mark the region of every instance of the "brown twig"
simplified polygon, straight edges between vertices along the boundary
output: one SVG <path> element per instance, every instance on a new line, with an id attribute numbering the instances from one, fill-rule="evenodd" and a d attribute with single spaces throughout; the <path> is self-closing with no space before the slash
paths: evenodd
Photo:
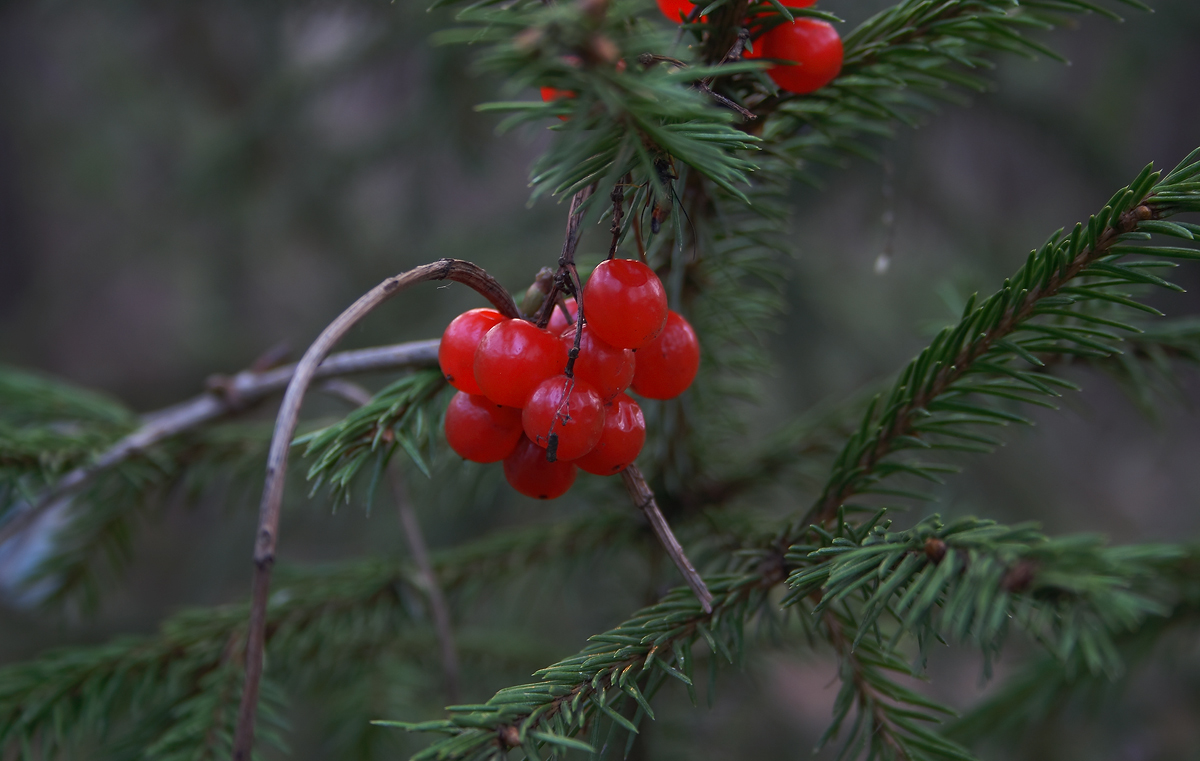
<path id="1" fill-rule="evenodd" d="M 596 184 L 594 183 L 577 192 L 572 198 L 569 208 L 566 231 L 559 259 L 559 268 L 552 285 L 535 318 L 537 327 L 544 328 L 548 323 L 559 293 L 568 290 L 566 273 L 568 266 L 574 268 L 574 255 L 579 242 L 582 217 L 580 208 L 596 189 Z M 580 307 L 579 314 L 582 319 L 582 292 L 576 294 L 577 303 Z M 579 280 L 576 272 L 575 281 Z"/>
<path id="2" fill-rule="evenodd" d="M 631 464 L 621 472 L 622 479 L 632 501 L 645 515 L 666 552 L 670 557 L 699 601 L 706 614 L 711 614 L 713 598 L 705 583 L 689 560 L 657 505 L 653 492 L 638 468 Z"/>
<path id="3" fill-rule="evenodd" d="M 448 704 L 458 703 L 458 686 L 459 666 L 448 603 L 436 576 L 418 518 L 407 495 L 402 472 L 393 461 L 387 468 L 387 477 L 409 550 L 418 569 L 418 583 L 427 594 L 442 653 L 444 687 Z M 357 383 L 336 379 L 323 384 L 321 389 L 358 407 L 366 405 L 372 398 L 371 393 Z"/>
<path id="4" fill-rule="evenodd" d="M 459 665 L 448 604 L 434 571 L 417 516 L 408 499 L 402 476 L 398 468 L 393 465 L 387 472 L 389 483 L 409 548 L 418 569 L 419 582 L 428 596 L 432 615 L 441 648 L 445 693 L 448 703 L 453 704 L 458 702 Z"/>
<path id="5" fill-rule="evenodd" d="M 274 563 L 287 462 L 303 399 L 321 361 L 349 330 L 378 306 L 410 285 L 431 280 L 451 280 L 469 285 L 487 298 L 506 316 L 516 317 L 520 315 L 511 296 L 483 270 L 472 263 L 450 259 L 442 259 L 387 279 L 360 298 L 327 326 L 308 349 L 296 367 L 281 404 L 269 450 L 254 553 L 254 575 L 246 651 L 246 672 L 232 754 L 234 761 L 251 761 L 259 689 L 263 671 L 266 630 L 266 610 L 269 597 L 271 571 Z"/>
<path id="6" fill-rule="evenodd" d="M 611 198 L 613 205 L 613 211 L 612 222 L 610 226 L 611 240 L 609 253 L 607 258 L 612 259 L 616 256 L 621 235 L 624 211 L 623 204 L 625 189 L 624 183 L 618 182 L 614 187 L 611 194 Z"/>
<path id="7" fill-rule="evenodd" d="M 36 499 L 14 513 L 0 528 L 0 545 L 23 532 L 52 505 L 90 485 L 100 475 L 159 443 L 210 422 L 244 410 L 286 387 L 297 368 L 294 364 L 260 372 L 246 370 L 231 376 L 214 376 L 208 379 L 206 392 L 181 403 L 142 416 L 140 427 L 114 444 L 91 463 L 68 472 Z M 414 367 L 434 366 L 437 361 L 438 339 L 433 339 L 332 354 L 317 368 L 314 378 L 320 378 Z"/>

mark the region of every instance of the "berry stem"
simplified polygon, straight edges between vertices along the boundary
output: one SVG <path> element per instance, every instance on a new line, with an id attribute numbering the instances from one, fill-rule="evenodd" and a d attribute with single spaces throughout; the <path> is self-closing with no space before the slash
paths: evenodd
<path id="1" fill-rule="evenodd" d="M 685 553 L 658 506 L 653 492 L 638 468 L 633 463 L 621 471 L 621 476 L 631 500 L 645 515 L 660 542 L 697 598 L 706 614 L 712 614 L 713 596 Z"/>
<path id="2" fill-rule="evenodd" d="M 573 196 L 569 208 L 566 231 L 562 251 L 559 258 L 559 267 L 552 286 L 535 318 L 535 324 L 540 328 L 545 328 L 548 323 L 559 293 L 575 287 L 578 283 L 578 274 L 574 273 L 571 284 L 567 286 L 568 267 L 574 271 L 574 258 L 580 235 L 580 227 L 582 219 L 581 206 L 592 194 L 596 188 L 595 182 L 579 191 Z M 579 316 L 582 321 L 583 314 L 582 288 L 577 288 L 575 294 L 579 308 Z"/>
<path id="3" fill-rule="evenodd" d="M 623 206 L 624 190 L 625 184 L 631 181 L 628 173 L 623 180 L 614 186 L 611 195 L 613 206 L 612 222 L 610 228 L 610 232 L 612 236 L 609 253 L 607 258 L 611 260 L 616 256 L 622 229 L 624 211 Z"/>

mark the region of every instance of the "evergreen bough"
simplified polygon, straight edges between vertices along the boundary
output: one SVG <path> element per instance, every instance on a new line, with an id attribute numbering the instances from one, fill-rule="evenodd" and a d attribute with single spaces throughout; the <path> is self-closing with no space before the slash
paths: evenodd
<path id="1" fill-rule="evenodd" d="M 875 153 L 898 125 L 915 125 L 939 104 L 985 88 L 994 53 L 1058 56 L 1033 36 L 1087 12 L 1117 18 L 1113 6 L 1081 1 L 903 0 L 845 34 L 845 67 L 832 85 L 804 97 L 776 91 L 760 63 L 738 60 L 746 0 L 716 0 L 699 10 L 708 22 L 666 31 L 639 0 L 481 2 L 461 6 L 439 43 L 474 45 L 479 62 L 515 93 L 535 85 L 570 90 L 575 96 L 547 102 L 516 100 L 480 106 L 508 114 L 502 127 L 566 116 L 532 171 L 533 194 L 575 199 L 586 220 L 613 215 L 613 245 L 643 252 L 664 277 L 674 306 L 692 317 L 705 351 L 702 376 L 687 398 L 647 407 L 650 438 L 642 460 L 660 500 L 671 506 L 714 599 L 711 613 L 683 586 L 590 639 L 586 647 L 478 704 L 451 706 L 443 719 L 420 722 L 368 715 L 370 701 L 349 696 L 395 676 L 437 671 L 425 578 L 404 563 L 377 559 L 285 574 L 266 608 L 267 672 L 258 708 L 259 742 L 283 744 L 290 691 L 314 692 L 350 711 L 337 717 L 345 748 L 372 753 L 367 720 L 433 736 L 415 760 L 628 756 L 661 688 L 676 681 L 693 699 L 706 678 L 710 700 L 719 663 L 738 663 L 770 636 L 829 650 L 838 658 L 840 687 L 822 744 L 839 743 L 838 759 L 974 759 L 969 744 L 986 733 L 1034 721 L 1045 707 L 1120 675 L 1172 627 L 1197 616 L 1199 547 L 1188 544 L 1111 545 L 1094 535 L 1047 537 L 1035 526 L 929 516 L 899 528 L 892 510 L 931 498 L 921 484 L 939 484 L 965 462 L 957 453 L 987 453 L 1003 442 L 1003 428 L 1028 422 L 1027 405 L 1049 406 L 1078 387 L 1061 370 L 1082 363 L 1110 372 L 1145 406 L 1154 387 L 1175 385 L 1177 362 L 1200 362 L 1200 330 L 1194 317 L 1167 319 L 1145 301 L 1178 263 L 1200 258 L 1200 226 L 1177 216 L 1200 211 L 1200 148 L 1166 174 L 1149 166 L 1086 221 L 1052 234 L 994 294 L 969 299 L 958 323 L 942 330 L 888 385 L 765 432 L 744 430 L 737 413 L 770 363 L 761 345 L 783 303 L 779 274 L 790 181 L 820 182 L 818 166 Z M 138 417 L 119 403 L 41 376 L 7 368 L 0 373 L 0 504 L 11 522 L 53 510 L 61 516 L 53 549 L 28 580 L 50 606 L 96 602 L 101 571 L 118 569 L 133 550 L 137 514 L 174 483 L 204 488 L 260 469 L 270 430 L 226 420 L 241 411 L 233 395 L 202 421 L 107 457 L 157 420 Z M 0 670 L 0 744 L 6 758 L 104 757 L 224 758 L 231 752 L 246 649 L 246 606 L 177 614 L 156 635 L 52 652 Z M 409 371 L 344 418 L 301 435 L 312 491 L 339 502 L 372 500 L 390 460 L 399 454 L 450 494 L 439 426 L 445 385 L 427 353 L 395 362 Z M 433 574 L 456 608 L 514 580 L 649 545 L 633 511 L 610 509 L 516 530 L 434 555 Z M 963 717 L 911 687 L 936 642 L 960 642 L 984 654 L 985 674 L 1011 634 L 1039 644 L 1045 653 Z M 745 492 L 801 483 L 817 487 L 814 502 L 793 504 L 793 519 L 771 526 L 720 510 Z M 530 663 L 542 651 L 496 630 L 465 627 L 455 635 L 464 657 Z M 837 19 L 822 10 L 788 9 L 773 1 L 754 5 L 757 13 Z M 652 207 L 671 209 L 666 226 L 652 236 L 645 215 Z M 68 491 L 61 483 L 76 471 L 87 476 Z M 703 507 L 707 522 L 686 519 Z"/>

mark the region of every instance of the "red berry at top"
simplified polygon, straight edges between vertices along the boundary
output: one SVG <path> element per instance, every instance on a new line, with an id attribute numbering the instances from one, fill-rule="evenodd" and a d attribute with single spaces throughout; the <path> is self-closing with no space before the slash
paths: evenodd
<path id="1" fill-rule="evenodd" d="M 613 347 L 596 337 L 590 325 L 585 324 L 580 339 L 580 352 L 573 366 L 573 372 L 576 378 L 590 383 L 597 391 L 605 403 L 609 402 L 619 393 L 628 388 L 633 378 L 635 367 L 634 352 L 628 349 L 620 349 Z M 566 329 L 561 335 L 561 339 L 569 352 L 573 348 L 577 326 Z"/>
<path id="2" fill-rule="evenodd" d="M 676 23 L 680 23 L 690 15 L 695 8 L 697 6 L 689 0 L 656 0 L 658 8 L 667 19 Z"/>
<path id="3" fill-rule="evenodd" d="M 453 319 L 444 332 L 438 350 L 438 358 L 441 369 L 448 382 L 454 387 L 469 394 L 482 394 L 474 376 L 474 362 L 476 349 L 484 335 L 493 327 L 507 319 L 496 310 L 487 308 L 476 308 L 468 311 Z"/>
<path id="4" fill-rule="evenodd" d="M 523 320 L 511 319 L 500 323 L 487 332 L 479 343 L 474 360 L 474 374 L 483 394 L 497 403 L 512 407 L 523 407 L 530 394 L 543 381 L 564 371 L 568 353 L 558 337 Z"/>
<path id="5" fill-rule="evenodd" d="M 781 89 L 798 94 L 811 93 L 830 83 L 840 72 L 843 59 L 843 49 L 842 42 L 835 29 L 827 22 L 810 18 L 797 18 L 791 23 L 784 23 L 766 32 L 759 40 L 758 46 L 763 57 L 795 62 L 795 65 L 776 65 L 768 70 L 768 74 Z"/>
<path id="6" fill-rule="evenodd" d="M 551 463 L 546 460 L 546 450 L 536 446 L 525 437 L 521 437 L 512 453 L 505 458 L 503 468 L 506 480 L 517 491 L 529 497 L 540 499 L 554 499 L 566 493 L 574 482 L 577 474 L 577 468 L 574 463 L 560 460 Z"/>
<path id="7" fill-rule="evenodd" d="M 605 407 L 604 427 L 599 442 L 589 453 L 575 461 L 580 469 L 592 474 L 606 476 L 620 472 L 633 463 L 644 445 L 646 434 L 645 420 L 642 411 L 635 401 L 625 394 L 621 393 Z"/>
<path id="8" fill-rule="evenodd" d="M 700 361 L 700 348 L 696 334 L 688 322 L 678 313 L 671 311 L 668 316 L 666 327 L 652 343 L 636 353 L 636 367 L 632 387 L 635 392 L 647 398 L 664 400 L 673 398 L 683 393 L 690 385 L 696 376 Z"/>
<path id="9" fill-rule="evenodd" d="M 450 447 L 464 459 L 482 463 L 498 462 L 509 455 L 522 435 L 521 410 L 513 407 L 501 406 L 483 396 L 469 394 L 459 391 L 452 399 L 447 408 L 444 425 L 445 434 Z"/>
<path id="10" fill-rule="evenodd" d="M 616 348 L 640 349 L 654 339 L 663 328 L 668 310 L 666 292 L 660 280 L 651 268 L 640 262 L 622 259 L 613 259 L 601 262 L 592 273 L 584 289 L 585 320 L 597 337 Z"/>
<path id="11" fill-rule="evenodd" d="M 537 446 L 548 450 L 552 436 L 556 437 L 555 458 L 567 461 L 576 459 L 591 451 L 599 441 L 604 425 L 604 406 L 601 397 L 591 385 L 584 381 L 560 375 L 544 381 L 534 390 L 522 411 L 522 423 L 525 434 Z"/>
<path id="12" fill-rule="evenodd" d="M 578 314 L 578 305 L 575 299 L 569 298 L 564 300 L 563 305 L 572 316 L 572 322 L 568 322 L 567 318 L 563 314 L 562 307 L 556 305 L 547 324 L 547 330 L 556 335 L 561 335 L 562 332 L 572 325 L 577 318 Z"/>

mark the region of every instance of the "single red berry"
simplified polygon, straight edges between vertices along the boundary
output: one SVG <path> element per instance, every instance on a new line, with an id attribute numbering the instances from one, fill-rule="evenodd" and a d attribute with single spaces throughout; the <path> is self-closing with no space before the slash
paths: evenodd
<path id="1" fill-rule="evenodd" d="M 447 408 L 444 426 L 447 441 L 451 448 L 463 458 L 474 462 L 487 463 L 500 461 L 509 455 L 522 435 L 521 409 L 499 405 L 484 396 L 469 394 L 459 391 L 451 400 Z"/>
<path id="2" fill-rule="evenodd" d="M 571 462 L 559 460 L 552 463 L 547 461 L 546 450 L 537 446 L 522 436 L 513 451 L 504 460 L 503 468 L 506 480 L 517 491 L 529 497 L 540 499 L 554 499 L 566 493 L 574 482 L 577 474 L 577 467 Z"/>
<path id="3" fill-rule="evenodd" d="M 438 351 L 438 358 L 441 369 L 448 382 L 454 387 L 469 394 L 483 394 L 474 376 L 474 361 L 476 349 L 484 335 L 493 327 L 506 319 L 496 309 L 478 308 L 463 313 L 450 322 L 443 334 Z"/>
<path id="4" fill-rule="evenodd" d="M 617 395 L 629 387 L 635 371 L 635 359 L 634 352 L 628 349 L 620 349 L 613 347 L 596 337 L 590 325 L 585 324 L 580 339 L 580 350 L 573 367 L 574 376 L 591 384 L 606 404 Z M 566 328 L 561 337 L 569 353 L 573 347 L 577 326 Z"/>
<path id="5" fill-rule="evenodd" d="M 780 0 L 781 4 L 790 8 L 803 8 L 810 7 L 816 3 L 816 0 Z"/>
<path id="6" fill-rule="evenodd" d="M 577 318 L 578 314 L 578 306 L 574 298 L 569 298 L 564 300 L 563 307 L 566 308 L 573 318 L 573 322 L 568 322 L 562 311 L 562 307 L 556 306 L 553 311 L 546 329 L 556 335 L 560 335 L 566 329 L 572 325 Z"/>
<path id="7" fill-rule="evenodd" d="M 477 348 L 474 363 L 474 374 L 484 395 L 503 406 L 523 407 L 527 398 L 541 382 L 563 371 L 567 360 L 566 350 L 559 338 L 527 321 L 511 318 L 498 324 L 486 333 Z"/>
<path id="8" fill-rule="evenodd" d="M 835 29 L 827 22 L 811 18 L 797 18 L 791 23 L 784 23 L 766 32 L 759 40 L 763 57 L 795 62 L 795 65 L 776 65 L 768 70 L 768 74 L 781 89 L 798 94 L 811 93 L 830 83 L 840 72 L 843 59 L 843 49 L 842 42 Z"/>
<path id="9" fill-rule="evenodd" d="M 599 442 L 593 450 L 574 462 L 580 469 L 596 475 L 610 475 L 620 472 L 634 462 L 644 445 L 646 434 L 645 420 L 639 405 L 626 394 L 620 393 L 606 406 L 604 428 Z"/>
<path id="10" fill-rule="evenodd" d="M 596 390 L 585 381 L 560 375 L 544 381 L 534 390 L 522 411 L 522 422 L 525 435 L 538 446 L 548 450 L 552 435 L 557 439 L 555 454 L 557 459 L 568 461 L 576 459 L 591 451 L 599 441 L 604 425 L 604 404 Z"/>
<path id="11" fill-rule="evenodd" d="M 655 399 L 671 399 L 683 393 L 691 384 L 697 373 L 700 360 L 700 348 L 696 334 L 688 322 L 678 313 L 670 311 L 666 326 L 656 340 L 636 353 L 636 366 L 632 386 L 635 392 L 645 397 Z"/>
<path id="12" fill-rule="evenodd" d="M 668 310 L 666 292 L 658 277 L 650 267 L 638 261 L 619 259 L 602 261 L 592 273 L 584 289 L 585 320 L 597 337 L 616 348 L 640 349 L 654 339 L 663 328 Z"/>
<path id="13" fill-rule="evenodd" d="M 560 89 L 547 86 L 541 86 L 540 91 L 543 101 L 548 102 L 565 98 L 575 98 L 576 94 L 573 90 Z M 563 121 L 567 121 L 569 117 L 565 115 L 558 115 L 558 118 Z"/>
<path id="14" fill-rule="evenodd" d="M 667 19 L 675 23 L 682 23 L 692 12 L 697 6 L 689 0 L 656 0 L 658 8 Z M 704 21 L 707 17 L 702 17 L 700 21 Z"/>

